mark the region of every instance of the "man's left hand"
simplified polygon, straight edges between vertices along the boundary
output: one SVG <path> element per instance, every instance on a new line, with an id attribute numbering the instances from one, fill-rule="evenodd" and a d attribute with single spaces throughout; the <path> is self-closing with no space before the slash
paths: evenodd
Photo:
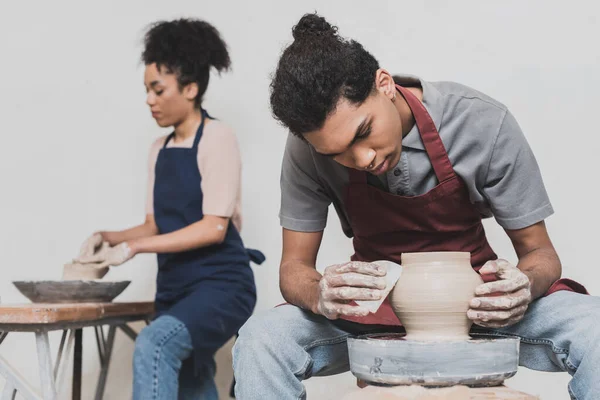
<path id="1" fill-rule="evenodd" d="M 499 328 L 512 325 L 520 321 L 524 316 L 529 304 L 532 300 L 531 289 L 531 283 L 527 275 L 506 260 L 499 259 L 492 261 L 488 261 L 478 272 L 483 275 L 495 274 L 499 280 L 482 284 L 475 289 L 476 297 L 471 300 L 467 316 L 476 324 L 484 327 Z"/>

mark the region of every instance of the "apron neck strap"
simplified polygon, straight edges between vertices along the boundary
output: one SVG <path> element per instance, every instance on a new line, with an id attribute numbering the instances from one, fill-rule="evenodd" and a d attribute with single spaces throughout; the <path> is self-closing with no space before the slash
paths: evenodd
<path id="1" fill-rule="evenodd" d="M 167 148 L 167 144 L 174 138 L 175 134 L 175 132 L 172 132 L 172 133 L 168 135 L 163 145 L 163 149 L 165 149 Z"/>
<path id="2" fill-rule="evenodd" d="M 212 119 L 208 113 L 203 109 L 201 109 L 201 123 L 195 135 L 195 136 L 192 148 L 197 148 L 200 140 L 202 136 L 205 123 L 205 120 L 208 118 Z M 175 136 L 175 132 L 172 132 L 167 138 L 163 146 L 163 149 L 166 149 L 167 145 L 171 139 L 172 140 Z"/>
<path id="3" fill-rule="evenodd" d="M 429 113 L 426 109 L 421 101 L 412 93 L 406 88 L 396 85 L 397 89 L 406 101 L 412 113 L 421 138 L 439 183 L 443 182 L 455 176 L 453 168 L 447 154 L 446 150 L 440 137 L 437 129 Z"/>
<path id="4" fill-rule="evenodd" d="M 206 111 L 207 110 L 201 109 L 201 123 L 196 133 L 193 144 L 193 148 L 196 149 L 202 136 L 205 124 L 206 119 L 210 117 Z"/>

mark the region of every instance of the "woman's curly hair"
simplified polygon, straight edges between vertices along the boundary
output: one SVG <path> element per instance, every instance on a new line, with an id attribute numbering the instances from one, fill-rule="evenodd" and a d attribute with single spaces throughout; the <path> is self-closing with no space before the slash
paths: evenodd
<path id="1" fill-rule="evenodd" d="M 161 21 L 153 23 L 145 34 L 144 41 L 144 49 L 141 58 L 145 65 L 156 64 L 159 69 L 163 67 L 169 72 L 176 74 L 180 88 L 193 82 L 198 85 L 199 92 L 194 104 L 199 108 L 202 102 L 202 98 L 208 86 L 210 66 L 220 72 L 229 69 L 231 63 L 227 48 L 218 31 L 210 24 L 204 21 L 196 19 L 179 19 L 171 21 Z"/>

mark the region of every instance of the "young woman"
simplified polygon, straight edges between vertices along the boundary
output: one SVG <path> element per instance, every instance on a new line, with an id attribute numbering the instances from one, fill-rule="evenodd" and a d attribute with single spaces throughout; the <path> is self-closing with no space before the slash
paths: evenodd
<path id="1" fill-rule="evenodd" d="M 147 102 L 153 117 L 160 127 L 173 127 L 172 133 L 155 141 L 150 150 L 149 163 L 149 187 L 145 223 L 123 231 L 95 233 L 83 244 L 79 262 L 98 260 L 116 267 L 139 253 L 158 253 L 158 268 L 156 302 L 157 317 L 137 338 L 134 356 L 134 399 L 218 399 L 213 379 L 215 367 L 213 357 L 215 351 L 234 335 L 252 313 L 256 300 L 254 278 L 248 261 L 262 262 L 265 258 L 258 251 L 245 249 L 238 232 L 241 226 L 240 201 L 240 154 L 234 134 L 224 123 L 214 119 L 202 108 L 203 97 L 208 85 L 211 66 L 220 72 L 229 68 L 230 60 L 226 46 L 216 29 L 204 21 L 187 19 L 155 23 L 146 34 L 142 59 L 145 65 L 144 83 L 147 93 Z M 112 247 L 106 252 L 94 254 L 105 241 Z"/>

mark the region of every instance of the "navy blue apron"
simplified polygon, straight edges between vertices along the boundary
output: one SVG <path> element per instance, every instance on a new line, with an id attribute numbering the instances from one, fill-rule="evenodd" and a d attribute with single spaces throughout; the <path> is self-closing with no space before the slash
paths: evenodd
<path id="1" fill-rule="evenodd" d="M 235 226 L 230 222 L 227 229 L 225 240 L 220 244 L 183 252 L 158 254 L 157 290 L 155 299 L 156 317 L 167 314 L 175 317 L 185 324 L 191 336 L 194 350 L 193 360 L 197 372 L 200 367 L 213 365 L 213 354 L 233 336 L 251 315 L 256 302 L 256 292 L 253 273 L 249 264 L 250 260 L 260 264 L 266 259 L 259 251 L 246 249 Z M 202 136 L 205 122 L 210 116 L 202 109 L 202 121 L 197 131 L 192 148 L 167 148 L 168 142 L 173 139 L 174 133 L 169 135 L 158 155 L 155 170 L 154 197 L 154 218 L 160 234 L 171 233 L 203 219 L 203 194 L 201 188 L 201 177 L 197 161 L 198 145 Z"/>

